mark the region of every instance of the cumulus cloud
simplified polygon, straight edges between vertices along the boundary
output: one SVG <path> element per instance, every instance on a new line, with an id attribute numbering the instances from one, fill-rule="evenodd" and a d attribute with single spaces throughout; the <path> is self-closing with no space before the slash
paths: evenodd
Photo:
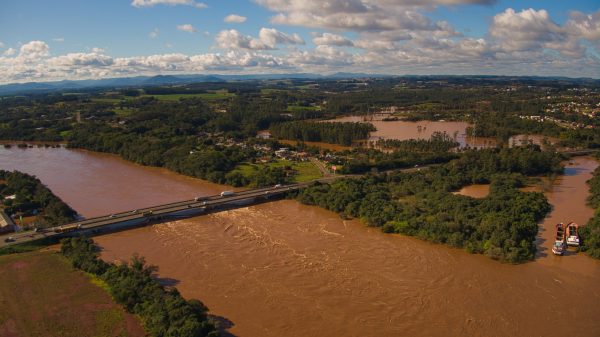
<path id="1" fill-rule="evenodd" d="M 508 8 L 503 12 L 495 16 L 492 21 L 489 31 L 492 37 L 496 38 L 501 45 L 503 50 L 512 51 L 519 51 L 542 47 L 547 44 L 564 40 L 565 36 L 565 31 L 557 24 L 550 19 L 549 13 L 545 10 L 541 10 L 527 9 L 520 12 L 516 12 L 512 8 Z"/>
<path id="2" fill-rule="evenodd" d="M 600 11 L 589 13 L 571 12 L 565 24 L 558 24 L 544 9 L 504 10 L 491 18 L 488 32 L 483 38 L 460 34 L 447 22 L 431 20 L 427 15 L 428 10 L 443 5 L 450 6 L 466 3 L 488 4 L 493 1 L 445 0 L 331 0 L 327 1 L 295 0 L 255 0 L 275 13 L 272 20 L 284 23 L 319 28 L 319 33 L 311 33 L 312 43 L 308 46 L 299 48 L 306 43 L 299 34 L 283 32 L 273 28 L 263 28 L 255 35 L 246 35 L 234 29 L 222 31 L 215 35 L 215 45 L 220 51 L 193 55 L 174 53 L 116 58 L 99 49 L 56 56 L 50 54 L 50 49 L 44 41 L 29 41 L 16 49 L 8 49 L 0 57 L 0 83 L 71 78 L 91 78 L 132 76 L 144 74 L 177 73 L 251 73 L 300 72 L 327 73 L 337 71 L 355 71 L 392 74 L 474 74 L 600 76 Z M 195 28 L 190 25 L 182 30 L 194 32 Z M 179 0 L 177 4 L 189 5 L 190 1 Z"/>
<path id="3" fill-rule="evenodd" d="M 313 39 L 313 43 L 316 45 L 322 45 L 343 46 L 353 46 L 353 42 L 343 36 L 337 34 L 327 33 L 317 34 Z"/>
<path id="4" fill-rule="evenodd" d="M 5 52 L 4 50 L 3 56 L 12 56 L 16 54 L 17 53 L 16 49 L 12 48 L 8 48 Z"/>
<path id="5" fill-rule="evenodd" d="M 135 7 L 152 7 L 156 5 L 171 5 L 169 6 L 183 5 L 192 6 L 197 8 L 202 9 L 207 7 L 207 5 L 203 3 L 196 2 L 192 0 L 133 0 L 131 5 Z"/>
<path id="6" fill-rule="evenodd" d="M 262 50 L 274 50 L 278 44 L 286 44 L 290 45 L 299 44 L 305 44 L 305 41 L 296 33 L 289 35 L 272 28 L 261 28 L 258 37 L 247 36 L 234 29 L 228 30 L 224 30 L 218 33 L 215 39 L 217 46 L 224 49 L 239 49 Z"/>
<path id="7" fill-rule="evenodd" d="M 3 42 L 0 41 L 0 48 L 3 48 L 5 46 Z"/>
<path id="8" fill-rule="evenodd" d="M 413 0 L 409 1 L 397 0 L 332 0 L 328 1 L 312 0 L 256 0 L 259 4 L 276 13 L 271 19 L 272 23 L 339 30 L 370 31 L 419 30 L 433 31 L 443 29 L 419 12 L 419 9 L 428 8 L 437 5 L 453 5 L 465 3 L 490 3 L 494 1 L 482 0 L 437 0 L 419 1 Z"/>
<path id="9" fill-rule="evenodd" d="M 572 12 L 569 19 L 566 24 L 566 28 L 568 32 L 582 38 L 592 41 L 596 41 L 600 40 L 600 9 L 596 13 L 586 14 L 576 11 Z"/>
<path id="10" fill-rule="evenodd" d="M 40 59 L 44 57 L 49 55 L 49 47 L 46 43 L 42 41 L 36 40 L 37 41 L 32 41 L 25 44 L 21 46 L 20 51 L 18 57 L 24 60 L 30 61 L 32 62 Z"/>
<path id="11" fill-rule="evenodd" d="M 503 52 L 523 52 L 547 49 L 555 50 L 567 56 L 574 57 L 583 57 L 586 49 L 579 43 L 579 39 L 593 32 L 593 26 L 589 25 L 588 18 L 583 18 L 577 15 L 568 22 L 566 26 L 560 26 L 551 19 L 549 13 L 545 10 L 528 9 L 517 12 L 511 8 L 509 8 L 494 17 L 489 29 L 490 34 L 498 45 L 498 48 Z"/>
<path id="12" fill-rule="evenodd" d="M 181 24 L 183 25 L 178 25 L 177 28 L 178 30 L 190 33 L 194 33 L 198 31 L 190 24 Z"/>
<path id="13" fill-rule="evenodd" d="M 52 66 L 64 67 L 83 66 L 100 67 L 104 67 L 109 66 L 113 64 L 113 59 L 108 56 L 94 52 L 90 53 L 70 53 L 49 59 L 46 63 Z"/>
<path id="14" fill-rule="evenodd" d="M 230 14 L 224 18 L 224 22 L 229 23 L 242 23 L 246 21 L 247 19 L 246 17 L 235 14 Z"/>

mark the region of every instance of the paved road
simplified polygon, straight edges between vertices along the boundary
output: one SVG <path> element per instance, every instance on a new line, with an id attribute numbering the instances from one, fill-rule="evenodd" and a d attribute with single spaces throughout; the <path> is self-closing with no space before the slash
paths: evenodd
<path id="1" fill-rule="evenodd" d="M 63 235 L 60 228 L 69 227 L 77 227 L 73 231 L 83 231 L 135 220 L 139 220 L 141 223 L 145 219 L 155 219 L 161 216 L 167 216 L 171 214 L 186 211 L 196 211 L 201 212 L 207 209 L 213 209 L 219 206 L 226 206 L 254 199 L 274 196 L 303 188 L 315 183 L 313 182 L 301 183 L 242 191 L 229 196 L 216 195 L 207 197 L 200 197 L 196 199 L 188 200 L 123 212 L 86 219 L 60 226 L 44 229 L 36 232 L 30 231 L 0 236 L 0 247 L 15 244 L 24 243 L 35 240 Z M 323 182 L 330 182 L 339 177 L 327 178 L 317 180 Z M 6 241 L 9 236 L 12 240 Z"/>
<path id="2" fill-rule="evenodd" d="M 61 226 L 43 229 L 36 232 L 29 231 L 0 236 L 0 248 L 11 245 L 24 243 L 45 238 L 49 238 L 66 235 L 62 231 L 64 227 L 73 228 L 69 233 L 92 230 L 129 221 L 143 223 L 144 220 L 150 220 L 187 211 L 199 213 L 203 211 L 242 203 L 246 205 L 245 201 L 256 200 L 278 195 L 310 186 L 316 182 L 325 183 L 330 183 L 337 179 L 344 178 L 358 178 L 363 175 L 330 175 L 330 176 L 308 182 L 285 185 L 280 185 L 237 192 L 229 196 L 216 195 L 160 205 L 85 219 Z M 427 166 L 396 170 L 404 172 L 411 172 L 434 166 L 429 164 Z M 5 240 L 10 237 L 10 240 Z"/>

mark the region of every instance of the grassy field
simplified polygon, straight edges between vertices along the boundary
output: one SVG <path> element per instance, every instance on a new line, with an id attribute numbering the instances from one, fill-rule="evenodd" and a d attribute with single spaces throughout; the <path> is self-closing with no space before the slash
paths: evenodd
<path id="1" fill-rule="evenodd" d="M 119 103 L 123 100 L 127 100 L 124 98 L 91 98 L 90 101 L 98 103 L 106 103 L 115 104 Z"/>
<path id="2" fill-rule="evenodd" d="M 175 94 L 153 95 L 148 95 L 146 94 L 135 97 L 126 96 L 112 97 L 111 98 L 105 97 L 97 97 L 89 99 L 93 102 L 104 103 L 117 104 L 124 100 L 132 100 L 141 98 L 146 97 L 152 97 L 157 100 L 171 102 L 178 101 L 181 99 L 199 98 L 205 100 L 212 101 L 228 99 L 228 98 L 235 97 L 235 93 L 230 93 L 226 91 L 216 91 L 216 92 L 193 94 Z"/>
<path id="3" fill-rule="evenodd" d="M 144 336 L 145 332 L 136 317 L 125 312 L 120 305 L 114 303 L 106 291 L 99 286 L 100 280 L 94 280 L 71 267 L 67 260 L 57 253 L 46 250 L 12 255 L 0 256 L 0 336 L 15 337 L 57 337 Z"/>
<path id="4" fill-rule="evenodd" d="M 151 96 L 158 100 L 165 101 L 179 101 L 180 99 L 199 98 L 205 100 L 222 100 L 230 98 L 235 96 L 235 94 L 226 92 L 217 92 L 213 93 L 189 94 L 176 94 L 154 95 L 143 95 L 139 97 L 147 97 Z"/>
<path id="5" fill-rule="evenodd" d="M 286 110 L 291 112 L 307 110 L 313 111 L 317 111 L 320 110 L 320 107 L 312 106 L 306 106 L 292 105 L 288 105 Z"/>
<path id="6" fill-rule="evenodd" d="M 261 90 L 261 94 L 265 94 L 267 95 L 280 92 L 286 92 L 289 90 L 281 89 L 264 88 L 262 89 Z"/>
<path id="7" fill-rule="evenodd" d="M 296 162 L 284 160 L 280 160 L 271 163 L 263 164 L 253 164 L 245 163 L 237 166 L 235 170 L 241 173 L 246 176 L 250 176 L 251 175 L 262 166 L 277 167 L 283 167 L 290 166 L 296 173 L 293 178 L 293 182 L 303 182 L 310 181 L 316 179 L 323 177 L 322 176 L 319 170 L 315 165 L 310 162 Z"/>

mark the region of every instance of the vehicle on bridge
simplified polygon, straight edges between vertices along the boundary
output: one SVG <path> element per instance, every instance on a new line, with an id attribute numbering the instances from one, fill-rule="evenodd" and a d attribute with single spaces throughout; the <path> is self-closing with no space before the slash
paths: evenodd
<path id="1" fill-rule="evenodd" d="M 142 216 L 146 217 L 147 216 L 153 215 L 154 212 L 152 211 L 145 211 L 147 212 L 143 212 L 142 215 Z"/>
<path id="2" fill-rule="evenodd" d="M 233 196 L 235 193 L 232 191 L 222 191 L 220 194 L 221 197 L 226 197 Z"/>
<path id="3" fill-rule="evenodd" d="M 72 225 L 67 225 L 61 226 L 54 228 L 54 232 L 59 233 L 64 233 L 73 231 L 77 230 L 81 228 L 81 224 L 74 224 Z"/>

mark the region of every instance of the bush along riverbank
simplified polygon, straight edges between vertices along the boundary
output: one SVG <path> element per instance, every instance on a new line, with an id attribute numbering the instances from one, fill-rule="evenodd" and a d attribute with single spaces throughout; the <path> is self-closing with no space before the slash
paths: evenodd
<path id="1" fill-rule="evenodd" d="M 580 233 L 582 240 L 581 250 L 584 251 L 592 257 L 600 260 L 600 166 L 594 171 L 592 179 L 587 182 L 590 186 L 590 190 L 589 205 L 596 209 L 595 215 L 588 222 L 586 226 L 580 227 Z"/>
<path id="2" fill-rule="evenodd" d="M 519 191 L 528 177 L 562 172 L 561 159 L 558 154 L 540 151 L 537 147 L 508 149 L 494 149 L 467 153 L 445 165 L 411 173 L 398 173 L 368 175 L 364 177 L 341 179 L 329 185 L 323 184 L 308 188 L 299 193 L 298 198 L 301 202 L 322 207 L 337 212 L 343 217 L 358 218 L 368 225 L 379 227 L 386 232 L 414 236 L 421 239 L 461 248 L 473 253 L 480 253 L 504 262 L 518 263 L 533 259 L 536 251 L 535 240 L 538 229 L 538 222 L 546 216 L 551 207 L 542 193 Z M 482 200 L 450 193 L 464 186 L 477 183 L 491 183 L 490 195 Z"/>
<path id="3" fill-rule="evenodd" d="M 70 207 L 48 189 L 40 180 L 33 176 L 17 171 L 12 172 L 8 171 L 0 170 L 0 197 L 4 201 L 0 209 L 4 209 L 5 213 L 14 218 L 18 218 L 17 224 L 26 229 L 31 228 L 45 228 L 64 224 L 75 220 L 77 213 Z"/>
<path id="4" fill-rule="evenodd" d="M 185 300 L 175 288 L 169 289 L 162 286 L 152 275 L 156 272 L 158 268 L 146 264 L 144 258 L 134 255 L 128 264 L 114 264 L 105 262 L 98 258 L 98 248 L 91 239 L 80 237 L 62 239 L 61 244 L 61 253 L 69 259 L 74 267 L 97 277 L 105 283 L 111 296 L 129 312 L 138 315 L 141 319 L 146 330 L 151 336 L 160 337 L 188 336 L 193 337 L 217 337 L 219 333 L 211 320 L 207 316 L 208 308 L 201 302 L 197 300 Z"/>

